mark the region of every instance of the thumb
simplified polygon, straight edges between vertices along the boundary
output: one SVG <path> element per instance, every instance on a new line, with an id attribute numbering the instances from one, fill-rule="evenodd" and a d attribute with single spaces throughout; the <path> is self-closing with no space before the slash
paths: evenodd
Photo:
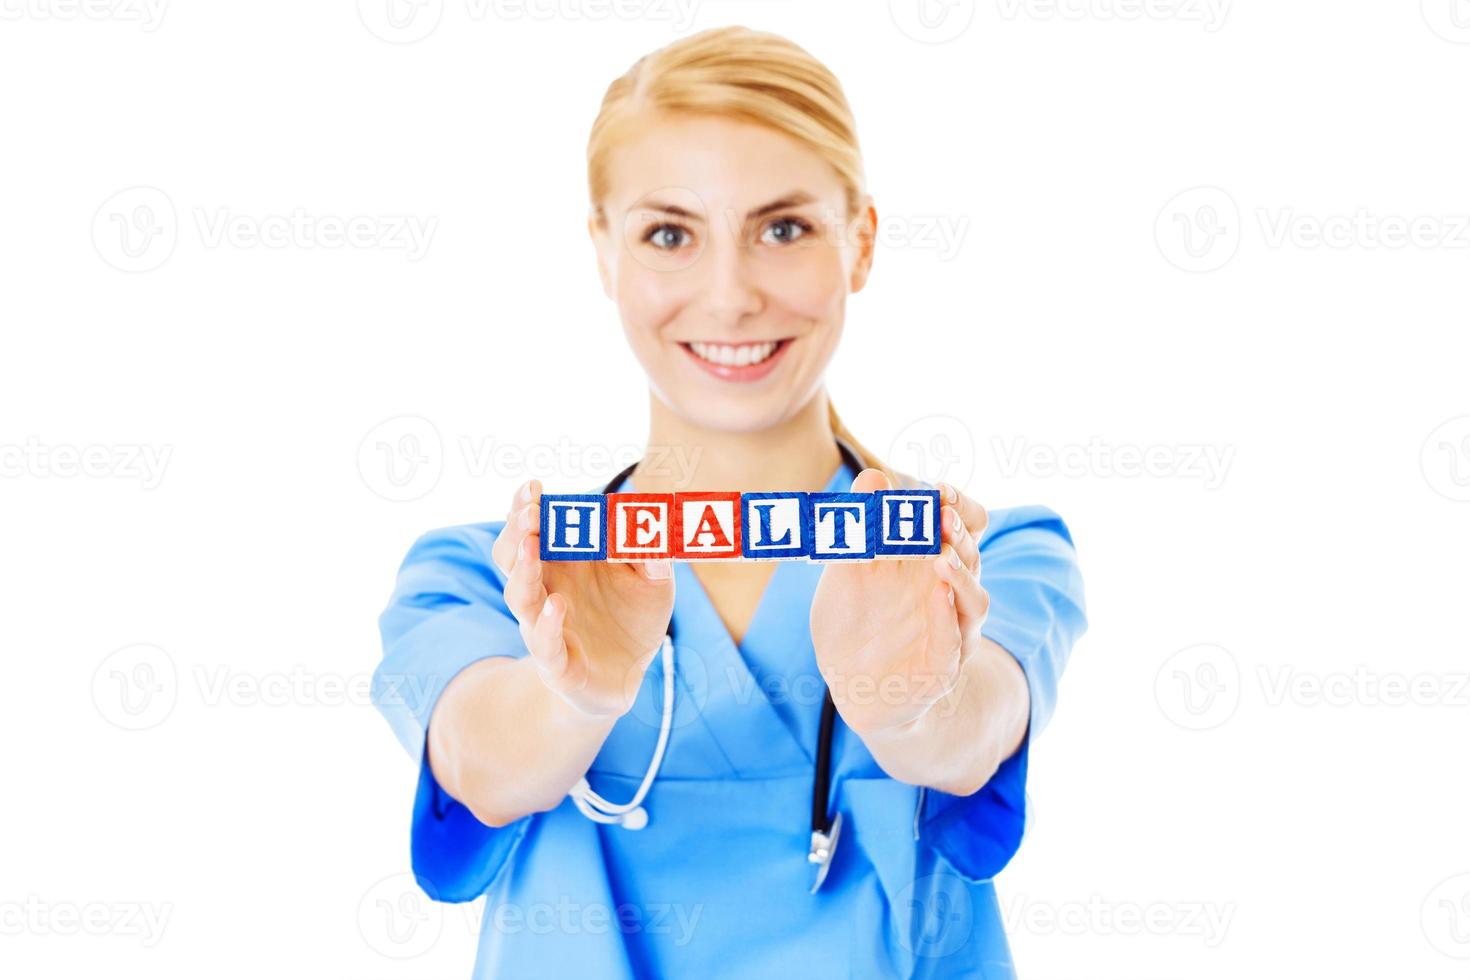
<path id="1" fill-rule="evenodd" d="M 869 467 L 862 470 L 853 481 L 851 487 L 851 492 L 858 493 L 867 493 L 882 490 L 892 489 L 887 478 L 882 470 Z"/>

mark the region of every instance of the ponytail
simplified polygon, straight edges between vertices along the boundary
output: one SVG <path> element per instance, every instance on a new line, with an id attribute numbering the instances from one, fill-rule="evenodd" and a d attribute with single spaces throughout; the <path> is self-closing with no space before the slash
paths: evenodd
<path id="1" fill-rule="evenodd" d="M 879 469 L 884 473 L 892 487 L 898 488 L 902 485 L 896 473 L 887 466 L 872 452 L 856 439 L 841 420 L 829 397 L 828 402 L 829 421 L 834 437 L 846 443 L 854 452 L 864 467 Z"/>

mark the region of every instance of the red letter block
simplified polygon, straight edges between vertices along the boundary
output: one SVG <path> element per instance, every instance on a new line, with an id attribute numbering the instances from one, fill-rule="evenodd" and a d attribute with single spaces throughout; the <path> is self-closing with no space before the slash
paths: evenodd
<path id="1" fill-rule="evenodd" d="M 737 492 L 681 492 L 674 495 L 674 558 L 686 560 L 727 560 L 740 559 L 742 555 L 742 535 L 741 494 Z"/>
<path id="2" fill-rule="evenodd" d="M 638 561 L 673 557 L 673 514 L 675 498 L 673 494 L 641 493 L 617 493 L 607 495 L 608 506 L 607 533 L 607 561 Z"/>

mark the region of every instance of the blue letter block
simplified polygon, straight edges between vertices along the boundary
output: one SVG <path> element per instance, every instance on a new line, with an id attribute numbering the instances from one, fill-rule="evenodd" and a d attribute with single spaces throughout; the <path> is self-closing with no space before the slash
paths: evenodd
<path id="1" fill-rule="evenodd" d="M 884 557 L 938 555 L 941 551 L 942 520 L 939 490 L 918 490 L 875 491 L 876 531 L 876 557 Z"/>
<path id="2" fill-rule="evenodd" d="M 601 494 L 543 494 L 540 499 L 540 556 L 543 561 L 603 561 L 607 560 L 606 523 L 606 496 Z"/>
<path id="3" fill-rule="evenodd" d="M 811 560 L 821 561 L 875 558 L 876 553 L 876 511 L 874 494 L 840 492 L 832 493 L 822 492 L 809 494 L 812 515 Z"/>
<path id="4" fill-rule="evenodd" d="M 811 555 L 811 525 L 810 494 L 803 492 L 756 492 L 741 494 L 743 520 L 742 557 L 755 560 L 805 558 Z"/>

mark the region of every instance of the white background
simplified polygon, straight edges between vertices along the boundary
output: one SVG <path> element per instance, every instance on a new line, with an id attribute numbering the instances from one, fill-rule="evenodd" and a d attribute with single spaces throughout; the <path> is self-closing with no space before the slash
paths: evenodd
<path id="1" fill-rule="evenodd" d="M 901 468 L 956 480 L 991 508 L 1042 501 L 1068 518 L 1082 559 L 1091 621 L 1032 760 L 1032 834 L 998 884 L 1021 974 L 1029 978 L 1470 976 L 1469 692 L 1470 404 L 1467 316 L 1470 5 L 1463 0 L 1235 3 L 1201 0 L 935 0 L 922 20 L 914 3 L 644 2 L 618 7 L 432 0 L 396 31 L 377 0 L 328 4 L 0 0 L 0 330 L 0 616 L 3 620 L 0 972 L 9 977 L 466 977 L 473 957 L 473 912 L 421 902 L 405 877 L 414 768 L 364 694 L 380 648 L 375 623 L 405 548 L 425 528 L 501 517 L 511 488 L 529 475 L 565 491 L 593 488 L 638 451 L 646 424 L 643 383 L 597 281 L 585 232 L 585 138 L 605 85 L 640 54 L 691 31 L 732 21 L 786 33 L 833 67 L 853 103 L 885 239 L 829 379 L 837 404 L 858 436 Z M 913 345 L 934 369 L 886 373 L 895 341 Z M 330 248 L 331 223 L 356 218 L 365 240 Z M 405 217 L 431 231 L 416 247 L 393 230 Z M 258 242 L 299 210 L 305 230 Z M 1151 472 L 1120 472 L 1150 451 Z"/>

